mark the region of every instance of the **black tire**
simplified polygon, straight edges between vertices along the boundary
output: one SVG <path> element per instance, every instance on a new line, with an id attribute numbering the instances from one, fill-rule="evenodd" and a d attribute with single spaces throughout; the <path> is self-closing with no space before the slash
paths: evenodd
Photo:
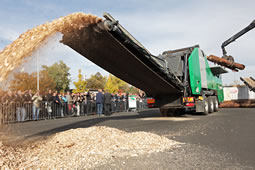
<path id="1" fill-rule="evenodd" d="M 174 112 L 174 116 L 178 117 L 184 115 L 185 113 L 185 109 L 183 108 L 179 108 L 181 109 L 176 109 Z"/>
<path id="2" fill-rule="evenodd" d="M 208 99 L 208 111 L 209 113 L 213 113 L 214 111 L 214 96 L 209 96 Z"/>
<path id="3" fill-rule="evenodd" d="M 175 115 L 175 113 L 173 109 L 169 109 L 167 112 L 167 117 L 174 117 Z"/>
<path id="4" fill-rule="evenodd" d="M 173 117 L 177 116 L 177 117 L 182 115 L 185 114 L 185 110 L 183 109 L 174 109 L 165 107 L 161 107 L 160 110 L 161 116 L 166 117 Z"/>
<path id="5" fill-rule="evenodd" d="M 169 109 L 167 113 L 167 116 L 170 117 L 177 117 L 181 116 L 185 114 L 185 110 L 180 108 L 178 109 Z"/>
<path id="6" fill-rule="evenodd" d="M 160 113 L 162 117 L 166 117 L 167 115 L 167 109 L 163 107 L 160 107 Z"/>
<path id="7" fill-rule="evenodd" d="M 208 99 L 208 111 L 209 113 L 213 113 L 214 111 L 214 101 L 213 103 L 214 99 L 214 96 L 209 96 Z"/>
<path id="8" fill-rule="evenodd" d="M 208 99 L 207 97 L 204 97 L 204 110 L 203 114 L 206 115 L 209 113 Z"/>
<path id="9" fill-rule="evenodd" d="M 219 106 L 218 100 L 216 95 L 215 97 L 214 95 L 214 101 L 213 99 L 214 107 L 214 112 L 218 112 Z"/>

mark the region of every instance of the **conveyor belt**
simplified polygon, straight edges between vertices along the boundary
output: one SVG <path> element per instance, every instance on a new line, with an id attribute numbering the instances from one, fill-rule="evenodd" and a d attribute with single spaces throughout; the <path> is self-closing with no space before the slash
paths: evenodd
<path id="1" fill-rule="evenodd" d="M 88 59 L 109 72 L 127 82 L 143 90 L 148 94 L 155 97 L 159 96 L 163 96 L 176 94 L 180 94 L 182 90 L 182 85 L 170 74 L 166 74 L 159 64 L 148 55 L 147 56 L 133 50 L 131 46 L 123 44 L 124 41 L 120 41 L 113 33 L 105 29 L 102 22 L 96 25 L 91 25 L 84 29 L 74 32 L 66 34 L 63 37 L 62 42 L 70 47 Z"/>

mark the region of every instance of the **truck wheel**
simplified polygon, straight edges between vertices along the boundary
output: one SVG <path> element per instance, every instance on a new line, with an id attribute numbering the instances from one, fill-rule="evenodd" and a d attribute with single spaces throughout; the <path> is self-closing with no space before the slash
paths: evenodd
<path id="1" fill-rule="evenodd" d="M 213 99 L 214 107 L 214 112 L 218 112 L 219 104 L 218 103 L 217 96 L 214 96 L 214 101 Z"/>
<path id="2" fill-rule="evenodd" d="M 163 107 L 160 107 L 160 113 L 162 117 L 166 117 L 167 115 L 167 109 Z"/>
<path id="3" fill-rule="evenodd" d="M 181 108 L 180 109 L 176 109 L 174 112 L 174 116 L 178 117 L 181 116 L 185 114 L 185 109 Z"/>
<path id="4" fill-rule="evenodd" d="M 160 110 L 161 116 L 165 117 L 169 117 L 180 116 L 184 114 L 185 114 L 185 110 L 183 109 L 178 109 L 168 108 L 163 106 L 163 107 L 160 108 Z"/>
<path id="5" fill-rule="evenodd" d="M 213 113 L 214 111 L 214 97 L 213 96 L 209 96 L 208 99 L 208 109 L 209 113 Z"/>
<path id="6" fill-rule="evenodd" d="M 208 98 L 206 97 L 204 97 L 204 110 L 203 114 L 206 115 L 208 114 L 209 110 L 208 102 Z"/>
<path id="7" fill-rule="evenodd" d="M 167 112 L 167 117 L 174 117 L 175 115 L 175 111 L 173 109 L 169 109 Z"/>

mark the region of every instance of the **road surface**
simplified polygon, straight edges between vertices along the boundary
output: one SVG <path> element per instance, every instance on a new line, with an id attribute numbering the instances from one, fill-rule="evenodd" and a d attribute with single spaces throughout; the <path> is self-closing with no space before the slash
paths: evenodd
<path id="1" fill-rule="evenodd" d="M 159 109 L 152 109 L 140 112 L 122 113 L 116 113 L 109 117 L 100 117 L 95 116 L 66 118 L 51 120 L 33 121 L 8 125 L 2 125 L 0 131 L 0 135 L 5 143 L 16 145 L 33 140 L 40 140 L 53 134 L 73 128 L 83 128 L 91 126 L 105 126 L 112 127 L 130 132 L 143 131 L 154 133 L 182 143 L 181 147 L 162 152 L 128 158 L 117 158 L 112 162 L 98 167 L 98 169 L 255 169 L 255 108 L 236 108 L 234 109 L 220 109 L 219 112 L 204 116 L 200 115 L 188 114 L 181 117 L 175 117 L 171 118 L 165 117 L 160 117 Z"/>

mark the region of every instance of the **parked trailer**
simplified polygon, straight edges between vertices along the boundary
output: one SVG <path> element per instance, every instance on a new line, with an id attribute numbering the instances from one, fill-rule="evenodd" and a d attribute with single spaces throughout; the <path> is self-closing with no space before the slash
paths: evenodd
<path id="1" fill-rule="evenodd" d="M 163 116 L 170 116 L 182 113 L 187 109 L 194 109 L 198 112 L 202 112 L 205 114 L 211 113 L 218 110 L 218 104 L 223 101 L 223 92 L 220 74 L 227 72 L 222 67 L 216 67 L 210 68 L 206 57 L 204 53 L 198 45 L 177 50 L 167 51 L 158 56 L 154 56 L 109 14 L 104 14 L 105 20 L 97 24 L 92 24 L 82 29 L 72 32 L 64 34 L 61 42 L 70 47 L 85 57 L 114 75 L 146 92 L 147 95 L 155 98 L 155 106 L 159 107 Z"/>

